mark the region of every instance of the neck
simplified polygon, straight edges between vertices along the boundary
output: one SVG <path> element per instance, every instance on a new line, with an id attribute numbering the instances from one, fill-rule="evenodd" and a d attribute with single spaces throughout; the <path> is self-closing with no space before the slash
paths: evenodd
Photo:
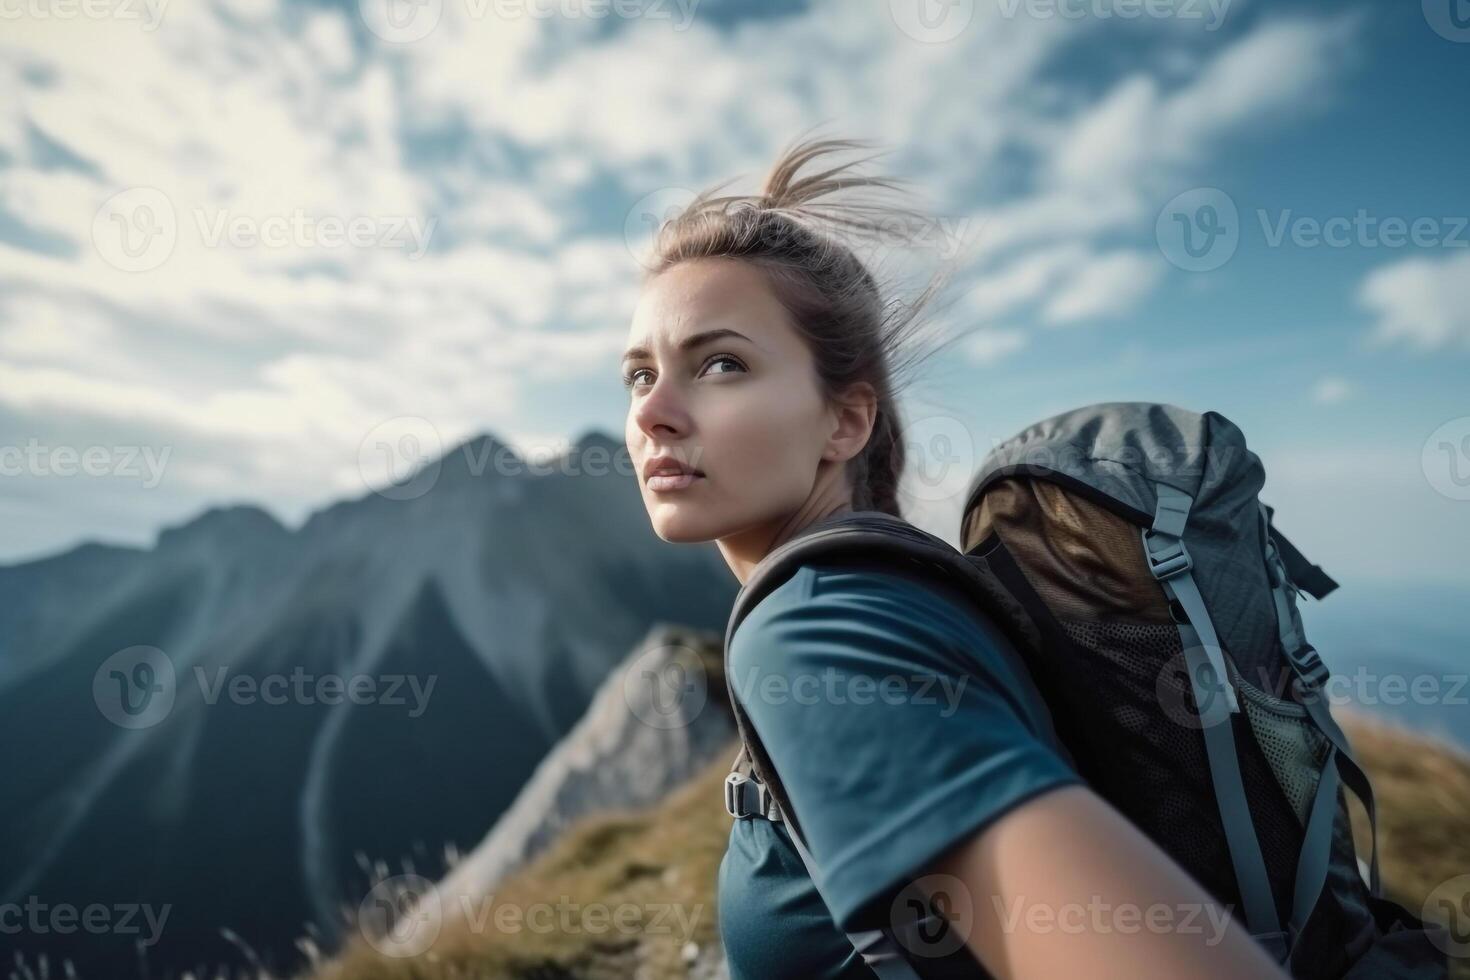
<path id="1" fill-rule="evenodd" d="M 729 566 L 739 582 L 744 585 L 757 564 L 769 553 L 811 525 L 832 516 L 852 510 L 851 491 L 837 480 L 821 488 L 794 512 L 776 520 L 749 527 L 718 539 L 717 544 Z"/>

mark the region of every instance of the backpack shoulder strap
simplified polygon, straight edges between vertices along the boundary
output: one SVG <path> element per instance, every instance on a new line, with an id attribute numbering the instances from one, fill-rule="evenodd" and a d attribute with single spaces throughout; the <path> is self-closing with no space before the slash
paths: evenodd
<path id="1" fill-rule="evenodd" d="M 894 516 L 874 511 L 847 512 L 811 528 L 772 551 L 758 565 L 736 596 L 724 635 L 725 677 L 738 731 L 753 772 L 787 813 L 790 824 L 800 833 L 799 820 L 791 811 L 777 774 L 741 707 L 728 659 L 737 628 L 761 600 L 807 563 L 877 563 L 898 574 L 952 582 L 1004 632 L 1015 648 L 1006 651 L 1021 679 L 1032 680 L 1028 666 L 1015 652 L 1029 642 L 1028 623 L 1018 622 L 1018 604 L 1005 602 L 1008 588 L 988 573 L 984 563 L 961 554 L 947 542 Z M 1071 761 L 1064 747 L 1053 738 L 1059 751 Z"/>
<path id="2" fill-rule="evenodd" d="M 1248 803 L 1235 742 L 1233 717 L 1241 711 L 1212 619 L 1193 575 L 1193 561 L 1183 538 L 1194 498 L 1169 484 L 1158 483 L 1156 510 L 1152 526 L 1142 530 L 1142 542 L 1150 570 L 1170 600 L 1179 603 L 1187 621 L 1178 623 L 1188 675 L 1192 686 L 1212 784 L 1249 931 L 1280 963 L 1289 955 L 1290 936 L 1282 929 L 1262 852 Z"/>
<path id="3" fill-rule="evenodd" d="M 881 561 L 901 573 L 924 575 L 938 574 L 957 579 L 983 608 L 994 611 L 995 599 L 979 580 L 984 574 L 948 543 L 900 519 L 880 512 L 861 511 L 841 515 L 841 519 L 822 522 L 774 550 L 761 561 L 737 595 L 725 634 L 726 680 L 729 698 L 742 746 L 724 786 L 726 810 L 736 817 L 762 817 L 785 824 L 792 843 L 820 892 L 823 877 L 804 841 L 800 827 L 773 766 L 740 703 L 728 661 L 731 643 L 738 627 L 761 600 L 808 562 Z M 919 980 L 919 975 L 900 949 L 912 947 L 900 937 L 930 935 L 939 924 L 939 912 L 931 909 L 925 916 L 879 929 L 849 931 L 845 934 L 866 963 L 881 980 Z M 742 761 L 749 758 L 752 776 L 739 772 Z M 1007 618 L 997 617 L 1003 626 Z"/>

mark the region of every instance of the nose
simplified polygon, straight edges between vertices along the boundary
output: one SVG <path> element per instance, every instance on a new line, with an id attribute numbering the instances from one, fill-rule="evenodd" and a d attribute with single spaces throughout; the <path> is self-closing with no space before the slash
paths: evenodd
<path id="1" fill-rule="evenodd" d="M 660 376 L 643 395 L 636 397 L 629 409 L 634 423 L 645 436 L 656 441 L 685 435 L 690 427 L 690 419 L 682 394 L 677 387 Z"/>

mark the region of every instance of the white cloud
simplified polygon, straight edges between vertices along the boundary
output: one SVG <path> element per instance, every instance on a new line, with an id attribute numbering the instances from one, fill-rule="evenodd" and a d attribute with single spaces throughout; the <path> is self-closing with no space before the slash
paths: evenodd
<path id="1" fill-rule="evenodd" d="M 346 73 L 354 65 L 355 55 L 352 38 L 343 14 L 330 11 L 321 11 L 313 14 L 308 18 L 302 31 L 302 36 L 310 53 L 319 65 L 338 75 Z"/>
<path id="2" fill-rule="evenodd" d="M 1404 343 L 1423 352 L 1454 346 L 1470 346 L 1470 252 L 1442 258 L 1414 257 L 1375 269 L 1367 275 L 1358 291 L 1357 301 L 1378 318 L 1369 340 L 1376 344 Z"/>
<path id="3" fill-rule="evenodd" d="M 975 331 L 967 336 L 962 346 L 965 354 L 971 362 L 984 366 L 993 365 L 1026 346 L 1028 338 L 1024 331 L 1004 328 L 985 328 Z"/>
<path id="4" fill-rule="evenodd" d="M 114 20 L 27 18 L 0 36 L 0 149 L 14 162 L 0 171 L 0 212 L 76 250 L 60 257 L 0 243 L 0 404 L 38 426 L 46 419 L 109 420 L 216 444 L 218 456 L 192 455 L 174 468 L 194 485 L 219 487 L 263 473 L 294 480 L 300 498 L 337 491 L 335 460 L 352 457 L 366 427 L 394 414 L 433 416 L 446 439 L 479 430 L 539 432 L 521 410 L 529 384 L 609 375 L 636 298 L 638 270 L 618 224 L 633 201 L 664 186 L 700 187 L 741 174 L 731 191 L 753 190 L 780 145 L 817 122 L 836 135 L 876 136 L 896 150 L 873 166 L 911 179 L 922 208 L 978 232 L 965 302 L 988 326 L 966 350 L 977 363 L 996 363 L 1024 346 L 1030 326 L 1127 313 L 1155 287 L 1159 265 L 1118 242 L 1151 222 L 1161 176 L 1306 100 L 1347 40 L 1343 20 L 1269 22 L 1208 54 L 1170 61 L 1181 83 L 1132 72 L 1093 89 L 1068 89 L 1047 78 L 1048 64 L 1101 25 L 1096 19 L 1008 18 L 981 4 L 970 27 L 948 44 L 923 44 L 897 30 L 885 0 L 820 0 L 797 14 L 725 28 L 645 18 L 599 33 L 590 18 L 464 19 L 465 5 L 445 4 L 446 22 L 418 44 L 379 44 L 343 11 L 286 9 L 265 0 L 170 5 L 155 32 Z M 294 216 L 419 222 L 428 249 L 416 260 L 392 247 L 335 248 L 293 238 L 276 247 L 208 242 L 210 220 L 260 222 Z M 100 206 L 130 187 L 156 187 L 174 210 L 179 238 L 165 263 L 144 273 L 114 269 L 91 239 Z M 96 168 L 42 167 L 25 144 L 30 125 Z M 979 191 L 1016 159 L 1032 161 L 1022 190 Z M 412 160 L 406 132 L 443 156 Z M 583 196 L 606 186 L 622 188 L 627 202 Z"/>
<path id="5" fill-rule="evenodd" d="M 1038 299 L 1070 270 L 1076 269 L 1086 262 L 1089 254 L 1086 248 L 1078 243 L 1069 242 L 1026 253 L 972 283 L 966 295 L 966 303 L 975 314 L 983 318 L 993 318 L 1006 315 Z"/>
<path id="6" fill-rule="evenodd" d="M 1071 273 L 1070 279 L 1048 300 L 1043 311 L 1043 318 L 1050 323 L 1062 324 L 1098 317 L 1123 315 L 1134 309 L 1153 289 L 1163 271 L 1163 260 L 1159 255 L 1129 250 L 1118 250 L 1090 257 Z"/>
<path id="7" fill-rule="evenodd" d="M 1330 376 L 1319 379 L 1314 385 L 1312 391 L 1312 398 L 1314 402 L 1324 405 L 1331 405 L 1341 403 L 1351 396 L 1355 390 L 1355 386 L 1345 379 Z"/>

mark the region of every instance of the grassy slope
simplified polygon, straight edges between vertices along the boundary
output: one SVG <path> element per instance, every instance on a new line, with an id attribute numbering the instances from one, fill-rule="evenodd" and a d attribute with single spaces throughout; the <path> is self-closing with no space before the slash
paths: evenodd
<path id="1" fill-rule="evenodd" d="M 630 908 L 648 923 L 656 907 L 679 902 L 695 922 L 690 936 L 681 935 L 678 928 L 622 936 L 612 929 L 598 935 L 585 928 L 508 932 L 447 928 L 428 954 L 411 959 L 387 959 L 359 941 L 337 960 L 322 967 L 314 980 L 443 980 L 467 977 L 601 980 L 637 976 L 657 980 L 687 976 L 682 951 L 690 940 L 709 956 L 717 949 L 714 881 L 731 825 L 719 802 L 719 788 L 737 746 L 733 744 L 703 773 L 648 813 L 608 815 L 575 826 L 557 845 L 495 895 L 495 904 L 554 902 L 562 895 L 578 902 Z M 1387 892 L 1417 913 L 1429 892 L 1441 882 L 1470 870 L 1470 760 L 1432 742 L 1346 716 L 1342 719 L 1374 782 L 1379 800 L 1381 858 Z M 1454 976 L 1470 980 L 1470 960 L 1459 959 Z"/>
<path id="2" fill-rule="evenodd" d="M 1470 872 L 1470 759 L 1448 746 L 1341 712 L 1339 718 L 1373 784 L 1379 815 L 1378 837 L 1385 894 L 1420 915 L 1427 897 L 1441 883 Z M 1359 854 L 1367 858 L 1369 840 L 1367 818 L 1359 807 L 1353 806 L 1355 835 Z M 1454 980 L 1470 980 L 1470 957 L 1450 959 Z M 1470 895 L 1461 895 L 1460 908 L 1470 908 Z"/>

